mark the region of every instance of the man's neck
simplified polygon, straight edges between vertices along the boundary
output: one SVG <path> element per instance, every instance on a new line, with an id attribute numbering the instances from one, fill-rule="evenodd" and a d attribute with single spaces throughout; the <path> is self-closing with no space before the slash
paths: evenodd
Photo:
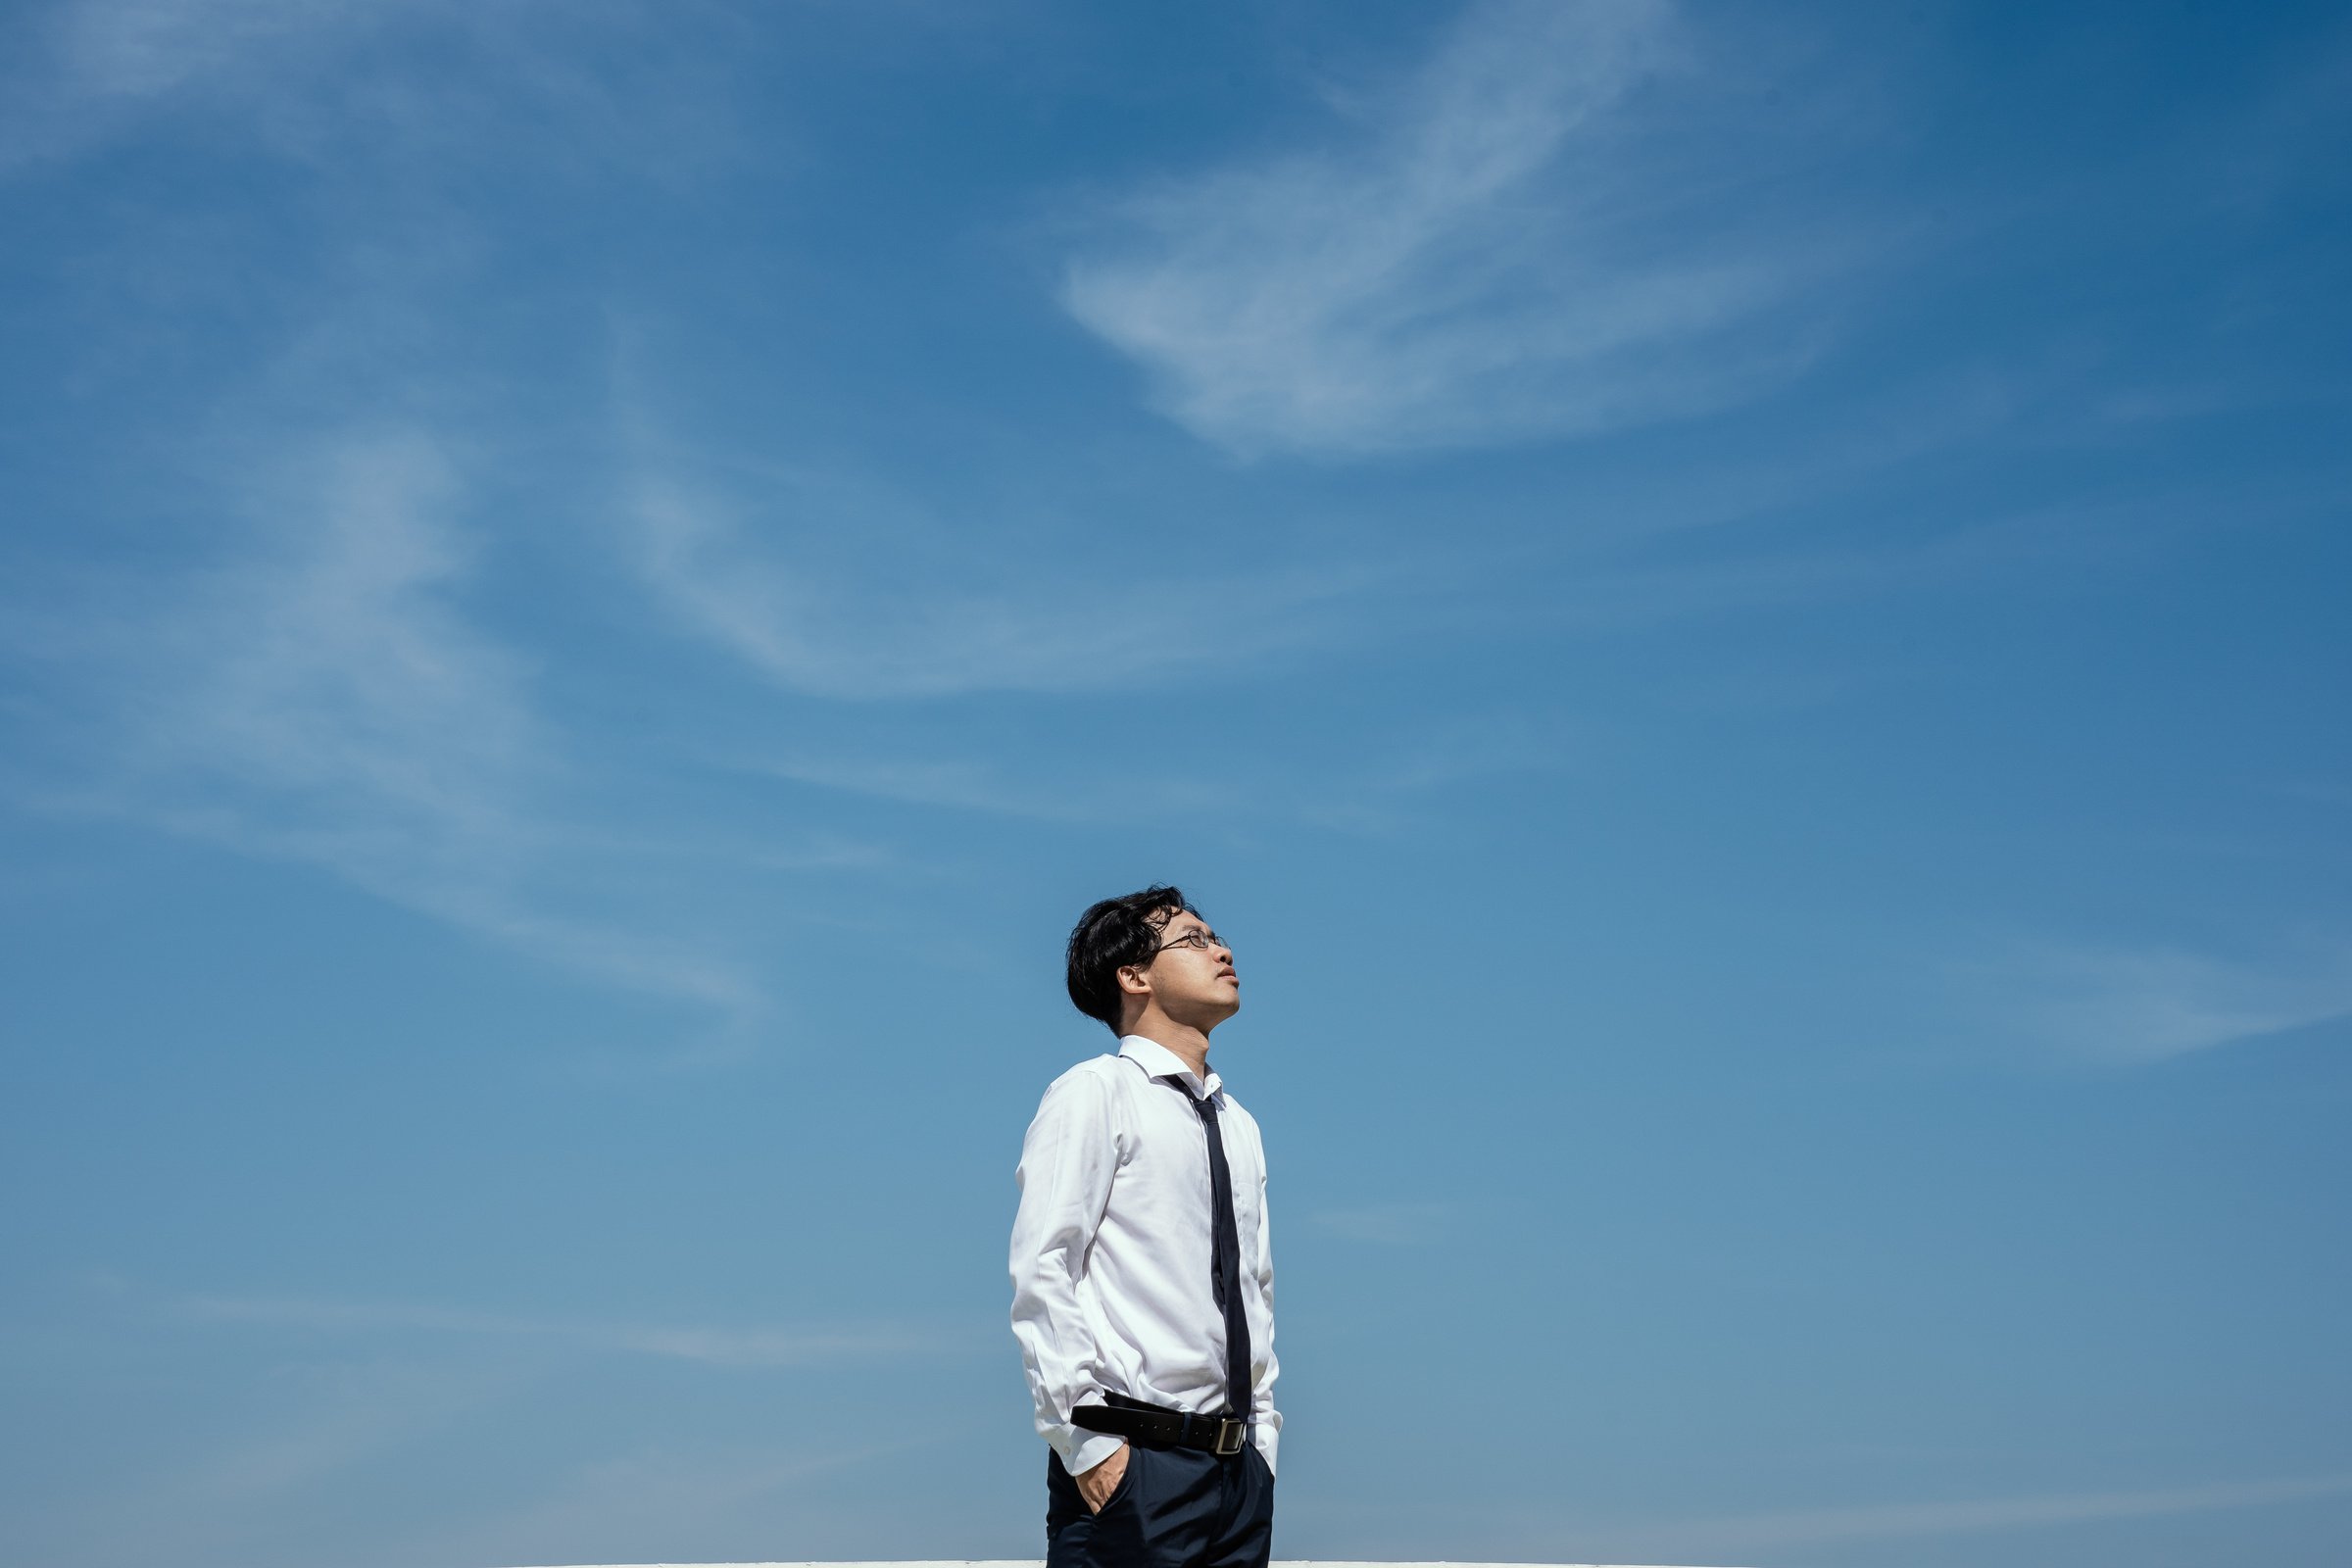
<path id="1" fill-rule="evenodd" d="M 1205 1031 L 1176 1022 L 1163 1016 L 1146 1016 L 1135 1021 L 1123 1032 L 1152 1040 L 1180 1057 L 1198 1078 L 1205 1082 L 1207 1074 L 1208 1037 Z"/>

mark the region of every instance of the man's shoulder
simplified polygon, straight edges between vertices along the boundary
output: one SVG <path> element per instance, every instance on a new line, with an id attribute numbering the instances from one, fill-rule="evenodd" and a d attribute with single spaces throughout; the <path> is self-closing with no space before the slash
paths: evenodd
<path id="1" fill-rule="evenodd" d="M 1115 1054 L 1107 1053 L 1081 1060 L 1065 1070 L 1049 1084 L 1045 1093 L 1048 1099 L 1063 1093 L 1107 1092 L 1121 1086 L 1132 1069 L 1125 1064 L 1125 1058 Z"/>

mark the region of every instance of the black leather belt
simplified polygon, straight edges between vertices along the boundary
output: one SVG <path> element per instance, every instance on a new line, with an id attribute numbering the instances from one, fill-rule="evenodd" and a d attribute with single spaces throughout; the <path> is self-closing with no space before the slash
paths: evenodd
<path id="1" fill-rule="evenodd" d="M 1241 1452 L 1249 1432 L 1249 1423 L 1242 1419 L 1178 1411 L 1106 1392 L 1104 1397 L 1113 1403 L 1078 1406 L 1072 1413 L 1073 1424 L 1083 1429 L 1229 1456 Z"/>

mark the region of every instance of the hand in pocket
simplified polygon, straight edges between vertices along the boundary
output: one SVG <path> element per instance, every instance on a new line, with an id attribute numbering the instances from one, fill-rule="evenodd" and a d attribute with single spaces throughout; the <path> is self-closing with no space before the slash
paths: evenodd
<path id="1" fill-rule="evenodd" d="M 1130 1446 L 1123 1443 L 1110 1456 L 1075 1478 L 1081 1494 L 1091 1512 L 1100 1512 L 1119 1484 L 1125 1473 L 1131 1452 Z"/>

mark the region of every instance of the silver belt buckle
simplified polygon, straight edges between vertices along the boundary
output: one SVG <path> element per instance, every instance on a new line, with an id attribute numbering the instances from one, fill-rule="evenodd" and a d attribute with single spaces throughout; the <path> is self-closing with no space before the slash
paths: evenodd
<path id="1" fill-rule="evenodd" d="M 1246 1423 L 1235 1419 L 1227 1419 L 1220 1423 L 1213 1452 L 1219 1456 L 1231 1456 L 1242 1451 L 1246 1434 Z"/>

